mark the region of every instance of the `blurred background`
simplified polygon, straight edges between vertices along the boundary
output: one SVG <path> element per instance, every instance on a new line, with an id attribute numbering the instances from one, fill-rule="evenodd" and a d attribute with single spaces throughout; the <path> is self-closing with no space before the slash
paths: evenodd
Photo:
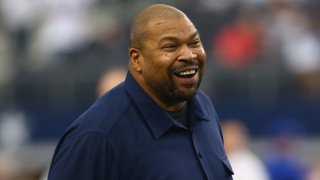
<path id="1" fill-rule="evenodd" d="M 254 179 L 291 180 L 320 180 L 320 6 L 320 2 L 313 0 L 153 0 L 146 1 L 140 0 L 35 0 L 31 2 L 23 0 L 0 0 L 0 180 L 31 180 L 46 179 L 46 174 L 57 140 L 68 126 L 73 121 L 92 104 L 99 95 L 110 87 L 105 87 L 106 81 L 119 82 L 123 77 L 128 61 L 128 49 L 129 27 L 134 15 L 145 6 L 154 3 L 166 3 L 175 6 L 185 12 L 198 28 L 207 53 L 207 66 L 201 89 L 207 93 L 212 100 L 222 121 L 227 153 L 237 175 L 234 180 L 250 180 L 250 177 L 241 177 L 242 168 L 248 173 L 248 167 L 259 167 Z M 111 70 L 118 70 L 116 75 L 110 75 Z M 240 151 L 235 152 L 236 147 L 240 147 Z"/>

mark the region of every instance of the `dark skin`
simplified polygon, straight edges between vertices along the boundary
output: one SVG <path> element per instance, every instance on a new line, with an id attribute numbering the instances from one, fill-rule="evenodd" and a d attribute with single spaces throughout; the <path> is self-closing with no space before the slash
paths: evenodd
<path id="1" fill-rule="evenodd" d="M 133 47 L 129 49 L 130 60 L 129 65 L 129 70 L 138 83 L 151 98 L 162 108 L 167 111 L 176 111 L 185 107 L 187 100 L 193 97 L 196 93 L 200 84 L 206 58 L 206 54 L 201 42 L 199 34 L 197 30 L 189 19 L 182 12 L 170 7 L 169 10 L 180 15 L 175 18 L 168 19 L 159 17 L 152 19 L 146 26 L 147 30 L 147 34 L 141 43 L 142 47 L 137 48 Z M 154 5 L 154 8 L 163 8 L 163 5 Z"/>

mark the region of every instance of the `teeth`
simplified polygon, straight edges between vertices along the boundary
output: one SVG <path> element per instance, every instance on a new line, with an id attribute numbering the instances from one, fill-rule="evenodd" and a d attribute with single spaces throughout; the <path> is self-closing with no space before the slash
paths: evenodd
<path id="1" fill-rule="evenodd" d="M 186 75 L 190 75 L 195 74 L 196 71 L 194 70 L 190 70 L 188 71 L 184 71 L 179 73 L 179 75 L 183 75 L 181 76 Z"/>

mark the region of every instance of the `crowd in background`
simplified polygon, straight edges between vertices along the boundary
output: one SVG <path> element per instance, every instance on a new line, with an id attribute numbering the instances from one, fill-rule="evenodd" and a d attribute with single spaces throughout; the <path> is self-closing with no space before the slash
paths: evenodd
<path id="1" fill-rule="evenodd" d="M 51 157 L 52 147 L 48 148 L 50 153 L 37 154 L 45 160 L 33 160 L 36 165 L 28 164 L 28 158 L 24 158 L 30 169 L 34 171 L 12 177 L 12 171 L 23 168 L 21 161 L 10 158 L 16 155 L 22 145 L 49 141 L 54 143 L 66 127 L 101 94 L 101 82 L 105 74 L 117 68 L 125 73 L 128 60 L 128 41 L 130 22 L 137 11 L 151 3 L 167 3 L 175 6 L 185 12 L 195 24 L 199 31 L 207 54 L 207 66 L 201 89 L 207 93 L 213 101 L 222 120 L 232 118 L 238 118 L 239 123 L 225 123 L 227 127 L 244 134 L 243 139 L 248 138 L 249 130 L 253 137 L 266 138 L 270 144 L 269 152 L 259 149 L 260 145 L 254 146 L 260 156 L 251 158 L 253 163 L 261 163 L 265 168 L 265 179 L 280 180 L 301 179 L 312 180 L 319 179 L 319 158 L 310 162 L 291 149 L 297 150 L 296 139 L 319 136 L 320 118 L 320 2 L 311 0 L 174 0 L 169 1 L 151 0 L 35 0 L 31 3 L 24 0 L 0 0 L 0 180 L 36 179 L 45 169 Z M 240 154 L 251 156 L 252 152 L 241 149 Z M 241 165 L 238 155 L 230 155 Z M 315 155 L 314 150 L 309 150 L 309 156 Z M 123 77 L 120 73 L 113 78 Z M 250 148 L 249 140 L 244 140 Z M 285 177 L 287 173 L 295 177 Z"/>

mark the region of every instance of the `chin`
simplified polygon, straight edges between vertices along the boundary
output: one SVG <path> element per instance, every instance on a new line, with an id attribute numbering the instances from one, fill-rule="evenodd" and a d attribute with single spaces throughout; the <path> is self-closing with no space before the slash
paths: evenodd
<path id="1" fill-rule="evenodd" d="M 175 99 L 178 101 L 183 101 L 190 100 L 197 92 L 197 88 L 196 90 L 188 91 L 189 92 L 183 91 L 176 91 L 175 95 Z"/>

